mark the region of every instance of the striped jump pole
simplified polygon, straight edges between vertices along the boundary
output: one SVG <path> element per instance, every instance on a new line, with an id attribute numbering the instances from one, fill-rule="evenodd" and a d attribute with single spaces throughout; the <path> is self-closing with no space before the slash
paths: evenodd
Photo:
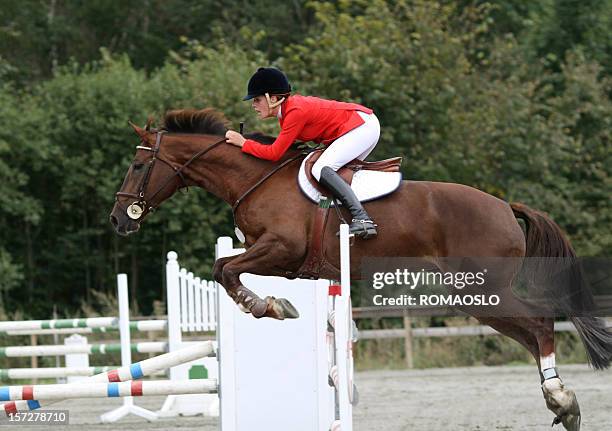
<path id="1" fill-rule="evenodd" d="M 74 368 L 58 367 L 36 368 L 22 368 L 0 369 L 0 379 L 30 379 L 53 378 L 59 378 L 71 376 L 91 376 L 113 370 L 119 367 L 107 366 L 103 366 L 99 367 L 82 367 Z"/>
<path id="2" fill-rule="evenodd" d="M 0 334 L 14 336 L 37 335 L 74 334 L 86 334 L 115 332 L 119 331 L 118 319 L 114 317 L 105 317 L 101 318 L 81 319 L 72 319 L 41 321 L 0 322 Z M 131 331 L 146 332 L 167 331 L 167 320 L 143 320 L 141 321 L 133 321 L 128 324 Z M 94 321 L 93 326 L 87 321 Z M 104 325 L 107 323 L 112 323 L 109 325 Z"/>
<path id="3" fill-rule="evenodd" d="M 65 384 L 9 386 L 0 387 L 0 401 L 13 401 L 26 400 L 49 401 L 79 398 L 103 398 L 158 395 L 195 394 L 217 392 L 217 379 L 193 379 L 195 380 L 177 381 L 166 380 L 156 381 L 130 381 L 110 383 L 96 382 Z"/>
<path id="4" fill-rule="evenodd" d="M 47 378 L 52 379 L 77 376 L 75 377 L 90 377 L 97 374 L 104 373 L 121 367 L 119 366 L 93 366 L 91 367 L 78 367 L 74 368 L 68 367 L 56 367 L 34 368 L 20 368 L 0 369 L 0 379 L 8 380 L 27 379 L 43 379 Z M 154 375 L 161 375 L 165 373 L 159 371 L 158 373 L 154 373 Z"/>
<path id="5" fill-rule="evenodd" d="M 50 329 L 75 328 L 94 328 L 118 326 L 118 317 L 96 317 L 94 318 L 64 319 L 48 320 L 16 321 L 8 321 L 0 322 L 0 332 L 15 331 Z"/>
<path id="6" fill-rule="evenodd" d="M 20 357 L 43 356 L 62 356 L 68 354 L 105 354 L 121 352 L 121 343 L 111 343 L 109 344 L 104 344 L 62 345 L 48 345 L 28 346 L 6 347 L 0 348 L 0 357 Z M 168 351 L 168 346 L 166 342 L 143 342 L 141 343 L 134 343 L 130 344 L 130 351 L 140 353 L 163 353 Z"/>
<path id="7" fill-rule="evenodd" d="M 79 385 L 88 386 L 89 383 L 103 382 L 103 383 L 127 381 L 144 377 L 156 372 L 162 370 L 208 356 L 213 356 L 216 352 L 212 341 L 207 342 L 195 344 L 177 351 L 168 353 L 107 372 L 95 375 L 82 381 Z M 13 401 L 6 403 L 0 405 L 0 409 L 5 412 L 7 416 L 14 413 L 34 410 L 40 408 L 41 404 L 36 400 L 25 400 L 21 401 Z"/>

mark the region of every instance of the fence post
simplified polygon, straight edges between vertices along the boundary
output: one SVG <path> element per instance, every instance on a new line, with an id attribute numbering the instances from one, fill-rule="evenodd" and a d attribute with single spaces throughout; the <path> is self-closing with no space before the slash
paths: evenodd
<path id="1" fill-rule="evenodd" d="M 86 353 L 70 353 L 65 355 L 65 364 L 66 368 L 84 368 L 89 367 L 89 355 Z M 88 344 L 87 338 L 81 335 L 77 334 L 72 334 L 71 336 L 64 338 L 64 345 L 84 345 Z M 66 379 L 67 383 L 76 383 L 85 379 L 85 377 L 81 376 L 68 376 Z"/>
<path id="2" fill-rule="evenodd" d="M 406 310 L 404 312 L 403 321 L 405 333 L 404 339 L 405 357 L 406 367 L 411 370 L 414 366 L 413 357 L 413 344 L 412 323 L 412 319 Z"/>
<path id="3" fill-rule="evenodd" d="M 31 333 L 30 338 L 30 342 L 31 346 L 36 346 L 37 344 L 37 335 Z M 31 368 L 38 368 L 38 361 L 36 356 L 32 356 L 31 359 Z M 36 379 L 33 379 L 33 384 L 37 384 L 38 383 L 38 379 L 34 378 Z"/>

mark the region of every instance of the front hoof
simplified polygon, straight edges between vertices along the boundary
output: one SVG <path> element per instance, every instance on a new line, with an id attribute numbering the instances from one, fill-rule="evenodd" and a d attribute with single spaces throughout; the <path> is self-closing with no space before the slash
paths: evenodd
<path id="1" fill-rule="evenodd" d="M 299 313 L 297 309 L 290 303 L 290 301 L 284 298 L 275 299 L 275 304 L 277 308 L 281 310 L 285 318 L 292 319 L 299 318 Z"/>
<path id="2" fill-rule="evenodd" d="M 299 313 L 295 307 L 285 298 L 277 298 L 269 296 L 265 298 L 267 305 L 267 309 L 264 316 L 272 318 L 279 320 L 290 319 L 299 317 Z"/>

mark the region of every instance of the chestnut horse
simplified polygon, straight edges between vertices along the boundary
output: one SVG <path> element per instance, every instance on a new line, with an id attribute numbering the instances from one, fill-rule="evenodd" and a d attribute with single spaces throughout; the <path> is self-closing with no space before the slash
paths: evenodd
<path id="1" fill-rule="evenodd" d="M 133 126 L 141 141 L 116 200 L 110 219 L 117 233 L 124 235 L 137 231 L 146 215 L 184 186 L 198 186 L 228 203 L 234 210 L 235 225 L 244 233 L 246 250 L 243 254 L 218 260 L 214 267 L 214 277 L 241 308 L 257 317 L 288 318 L 297 317 L 297 312 L 286 299 L 272 297 L 260 298 L 241 284 L 240 274 L 247 273 L 269 276 L 296 277 L 306 258 L 312 239 L 313 223 L 318 207 L 302 195 L 296 180 L 301 158 L 298 150 L 290 150 L 284 159 L 276 163 L 257 159 L 224 142 L 226 123 L 222 115 L 208 109 L 200 111 L 173 111 L 166 114 L 162 131 L 143 129 Z M 526 257 L 531 256 L 574 257 L 574 251 L 558 226 L 546 215 L 521 204 L 509 203 L 465 185 L 419 181 L 403 181 L 398 190 L 390 195 L 366 204 L 368 212 L 378 224 L 378 238 L 366 241 L 356 240 L 351 251 L 352 277 L 359 278 L 362 257 L 423 256 L 435 264 L 440 257 L 455 256 Z M 552 317 L 502 317 L 476 316 L 479 320 L 521 343 L 534 357 L 540 368 L 543 392 L 548 408 L 556 414 L 554 423 L 562 423 L 568 431 L 580 429 L 580 410 L 573 391 L 564 387 L 554 368 L 554 333 Z M 597 369 L 608 368 L 612 356 L 612 336 L 600 319 L 589 317 L 572 317 L 573 322 L 584 344 L 591 364 Z M 501 297 L 511 316 L 531 316 L 532 306 L 514 295 L 510 289 L 521 264 L 507 267 L 497 276 L 495 293 Z M 332 216 L 325 226 L 322 250 L 330 264 L 319 273 L 322 278 L 338 279 L 339 246 L 336 236 L 340 222 Z M 573 287 L 577 296 L 589 302 L 589 293 L 582 282 Z M 527 227 L 525 235 L 516 218 L 523 219 Z M 273 140 L 259 136 L 261 142 Z"/>

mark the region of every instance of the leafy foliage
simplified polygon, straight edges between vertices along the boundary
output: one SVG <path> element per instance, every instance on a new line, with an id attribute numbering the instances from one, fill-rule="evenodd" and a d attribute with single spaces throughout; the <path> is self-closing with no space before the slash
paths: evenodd
<path id="1" fill-rule="evenodd" d="M 605 256 L 612 253 L 611 163 L 611 13 L 610 0 L 594 0 L 584 3 L 556 0 L 518 4 L 504 0 L 479 1 L 371 0 L 320 2 L 231 1 L 131 0 L 109 9 L 104 2 L 45 2 L 6 0 L 0 12 L 0 236 L 0 290 L 6 310 L 19 310 L 36 317 L 47 316 L 55 303 L 66 316 L 84 301 L 95 307 L 99 292 L 113 292 L 116 272 L 129 272 L 132 296 L 143 312 L 150 312 L 153 301 L 164 296 L 162 268 L 167 250 L 178 250 L 183 263 L 203 274 L 211 271 L 214 238 L 232 231 L 231 212 L 226 205 L 198 190 L 174 197 L 133 238 L 118 238 L 112 231 L 107 217 L 137 141 L 126 122 L 144 123 L 149 116 L 160 117 L 167 109 L 215 107 L 225 113 L 234 126 L 246 119 L 248 131 L 277 132 L 275 122 L 257 122 L 248 104 L 241 101 L 249 75 L 259 66 L 274 64 L 284 69 L 299 93 L 360 102 L 375 109 L 384 130 L 375 156 L 403 155 L 405 178 L 459 182 L 471 185 L 509 201 L 521 201 L 549 213 L 567 231 L 580 254 Z"/>

